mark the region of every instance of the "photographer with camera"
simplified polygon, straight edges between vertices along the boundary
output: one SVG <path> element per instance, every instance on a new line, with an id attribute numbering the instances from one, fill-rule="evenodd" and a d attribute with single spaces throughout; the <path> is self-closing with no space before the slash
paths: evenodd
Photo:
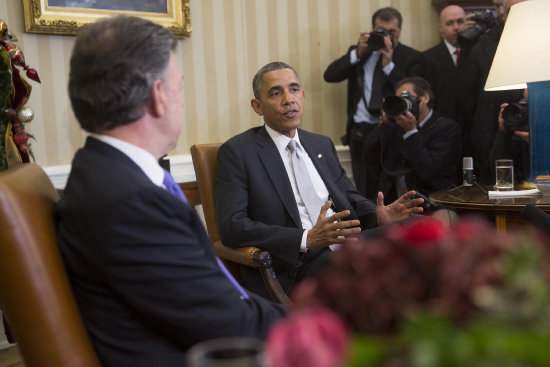
<path id="1" fill-rule="evenodd" d="M 526 89 L 522 98 L 515 103 L 502 103 L 498 117 L 499 127 L 492 145 L 490 153 L 490 166 L 494 168 L 495 160 L 502 159 L 512 159 L 514 167 L 514 182 L 518 183 L 522 183 L 529 177 L 530 171 L 530 155 L 529 140 L 528 109 L 526 95 Z"/>
<path id="2" fill-rule="evenodd" d="M 387 96 L 383 103 L 381 137 L 383 169 L 379 185 L 379 189 L 387 198 L 398 197 L 400 193 L 412 189 L 426 196 L 433 192 L 451 187 L 456 183 L 461 150 L 461 129 L 457 122 L 441 115 L 432 109 L 434 98 L 430 85 L 425 79 L 418 77 L 412 77 L 401 80 L 396 86 L 395 96 Z"/>
<path id="3" fill-rule="evenodd" d="M 479 40 L 473 47 L 468 58 L 459 73 L 458 84 L 458 98 L 457 102 L 461 107 L 462 114 L 459 118 L 464 132 L 464 149 L 463 156 L 473 156 L 474 170 L 479 183 L 489 185 L 494 184 L 494 168 L 490 163 L 489 155 L 492 144 L 498 129 L 498 114 L 501 104 L 514 102 L 521 98 L 521 91 L 509 91 L 487 92 L 483 90 L 500 38 L 504 24 L 499 23 L 481 36 Z M 504 4 L 505 16 L 509 12 L 510 6 L 526 0 L 507 0 Z"/>
<path id="4" fill-rule="evenodd" d="M 324 74 L 325 82 L 340 82 L 348 79 L 347 123 L 346 134 L 342 139 L 343 145 L 349 145 L 352 164 L 353 177 L 357 188 L 363 195 L 372 200 L 376 199 L 380 167 L 379 157 L 380 153 L 379 138 L 380 113 L 383 97 L 392 94 L 398 81 L 408 76 L 423 75 L 423 65 L 421 55 L 418 51 L 399 43 L 402 21 L 402 16 L 396 9 L 389 7 L 377 10 L 372 17 L 373 32 L 361 32 L 357 44 L 350 47 L 347 53 L 329 65 Z"/>

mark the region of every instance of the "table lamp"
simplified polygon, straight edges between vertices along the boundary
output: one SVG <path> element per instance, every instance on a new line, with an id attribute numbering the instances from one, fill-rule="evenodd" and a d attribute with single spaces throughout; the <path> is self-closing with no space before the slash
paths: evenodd
<path id="1" fill-rule="evenodd" d="M 528 89 L 528 103 L 530 142 L 531 173 L 528 181 L 536 181 L 537 176 L 545 176 L 550 175 L 550 33 L 548 23 L 550 19 L 550 0 L 528 0 L 511 6 L 485 86 L 485 91 L 494 91 L 510 89 Z"/>

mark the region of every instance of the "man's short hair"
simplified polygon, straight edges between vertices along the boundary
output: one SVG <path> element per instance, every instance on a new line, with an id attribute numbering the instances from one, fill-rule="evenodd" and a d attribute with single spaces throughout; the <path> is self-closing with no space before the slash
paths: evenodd
<path id="1" fill-rule="evenodd" d="M 372 16 L 372 24 L 373 30 L 375 26 L 375 22 L 377 18 L 384 22 L 389 22 L 393 20 L 394 19 L 398 19 L 398 26 L 400 30 L 402 26 L 402 16 L 398 10 L 392 7 L 386 7 L 384 8 L 378 9 Z"/>
<path id="2" fill-rule="evenodd" d="M 144 115 L 146 108 L 152 97 L 152 89 L 154 81 L 165 76 L 171 53 L 175 49 L 177 42 L 172 32 L 159 25 L 138 17 L 124 16 L 117 16 L 98 21 L 83 28 L 79 33 L 71 56 L 69 82 L 69 94 L 73 110 L 82 128 L 90 132 L 102 132 L 136 121 Z"/>
<path id="3" fill-rule="evenodd" d="M 423 78 L 419 77 L 409 77 L 403 79 L 396 83 L 395 90 L 399 89 L 402 85 L 407 84 L 412 84 L 413 86 L 414 93 L 419 97 L 427 94 L 430 98 L 428 105 L 431 109 L 434 104 L 435 98 L 434 94 L 428 81 Z"/>
<path id="4" fill-rule="evenodd" d="M 291 69 L 295 74 L 300 82 L 300 77 L 296 71 L 293 67 L 283 62 L 271 62 L 260 69 L 254 76 L 252 84 L 254 96 L 257 100 L 259 98 L 261 86 L 263 79 L 264 74 L 273 71 L 283 69 Z"/>

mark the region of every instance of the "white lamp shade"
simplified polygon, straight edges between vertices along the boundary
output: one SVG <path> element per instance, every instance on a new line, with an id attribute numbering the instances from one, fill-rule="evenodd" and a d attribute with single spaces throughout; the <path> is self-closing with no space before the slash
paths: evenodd
<path id="1" fill-rule="evenodd" d="M 550 0 L 530 0 L 513 5 L 510 10 L 485 86 L 486 91 L 526 88 L 526 83 L 550 80 Z"/>

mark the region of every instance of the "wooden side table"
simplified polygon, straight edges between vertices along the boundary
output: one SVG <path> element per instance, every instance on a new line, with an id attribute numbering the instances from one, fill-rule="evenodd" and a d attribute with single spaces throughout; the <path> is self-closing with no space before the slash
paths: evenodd
<path id="1" fill-rule="evenodd" d="M 434 193 L 429 196 L 430 200 L 440 207 L 445 207 L 454 209 L 460 214 L 479 214 L 484 216 L 493 221 L 498 231 L 504 231 L 508 228 L 524 225 L 527 223 L 521 215 L 521 212 L 526 204 L 535 204 L 545 212 L 550 213 L 550 196 L 537 196 L 489 199 L 487 194 L 479 187 L 475 186 L 462 186 L 451 190 L 445 190 Z M 486 187 L 487 191 L 493 187 Z"/>

